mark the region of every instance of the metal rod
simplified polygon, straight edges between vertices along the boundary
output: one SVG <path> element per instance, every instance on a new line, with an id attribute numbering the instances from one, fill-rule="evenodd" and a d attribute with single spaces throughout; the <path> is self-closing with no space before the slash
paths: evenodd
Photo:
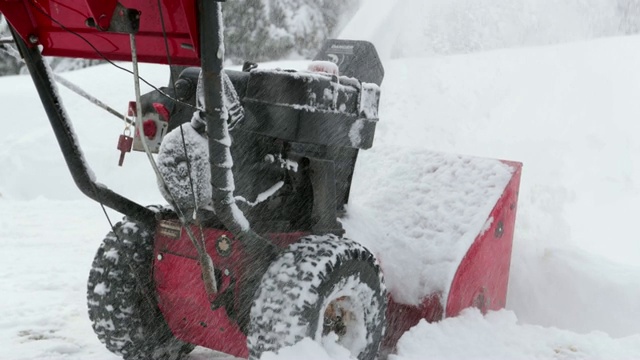
<path id="1" fill-rule="evenodd" d="M 134 122 L 100 100 L 86 92 L 81 88 L 57 74 L 53 74 L 54 80 L 58 83 L 82 97 L 119 118 L 120 119 L 132 125 L 134 124 Z M 0 50 L 5 52 L 14 58 L 20 63 L 24 64 L 25 63 L 19 52 L 12 47 L 5 45 L 9 42 L 0 39 Z M 15 43 L 12 39 L 10 43 Z"/>
<path id="2" fill-rule="evenodd" d="M 200 245 L 191 228 L 188 224 L 182 211 L 178 207 L 157 166 L 143 135 L 141 141 L 145 152 L 156 176 L 161 185 L 171 198 L 175 209 L 183 226 L 186 230 L 189 238 L 194 246 L 199 256 L 201 272 L 204 284 L 205 290 L 209 298 L 213 298 L 218 291 L 217 282 L 215 278 L 214 265 L 212 260 L 206 251 L 204 244 Z M 142 114 L 140 82 L 137 54 L 137 48 L 135 38 L 135 34 L 130 34 L 130 40 L 134 81 L 134 85 L 136 104 L 136 113 L 137 118 L 136 125 L 139 135 L 144 133 L 142 122 Z"/>
<path id="3" fill-rule="evenodd" d="M 91 95 L 78 86 L 57 74 L 54 74 L 54 80 L 58 83 L 80 96 L 86 99 L 92 103 L 103 109 L 122 120 L 132 125 L 135 123 L 123 114 L 117 111 L 95 97 Z"/>

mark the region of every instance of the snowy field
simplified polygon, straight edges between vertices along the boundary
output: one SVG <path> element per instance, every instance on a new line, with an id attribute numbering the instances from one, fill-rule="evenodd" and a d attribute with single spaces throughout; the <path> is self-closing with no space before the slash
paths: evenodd
<path id="1" fill-rule="evenodd" d="M 382 216 L 386 211 L 367 207 L 380 200 L 380 194 L 367 190 L 369 178 L 357 175 L 384 164 L 385 155 L 394 150 L 404 155 L 424 149 L 524 162 L 507 305 L 507 309 L 483 316 L 473 309 L 435 324 L 421 323 L 403 335 L 391 360 L 430 359 L 640 359 L 640 239 L 636 224 L 640 204 L 640 37 L 617 37 L 548 46 L 512 48 L 463 55 L 433 56 L 430 51 L 417 49 L 402 56 L 391 56 L 395 38 L 375 35 L 388 18 L 379 18 L 366 25 L 362 16 L 373 9 L 365 6 L 346 30 L 344 36 L 376 40 L 385 64 L 380 119 L 373 150 L 361 153 L 352 188 L 350 215 L 356 218 Z M 88 319 L 85 301 L 86 281 L 93 256 L 109 227 L 99 206 L 82 195 L 74 186 L 28 76 L 0 77 L 0 106 L 3 112 L 0 157 L 0 243 L 0 359 L 117 359 L 95 338 Z M 61 92 L 89 162 L 101 183 L 143 203 L 163 203 L 144 155 L 127 154 L 124 168 L 118 168 L 115 144 L 124 126 L 116 119 L 62 88 Z M 122 112 L 133 95 L 131 76 L 105 65 L 63 75 Z M 265 354 L 262 359 L 289 359 L 348 360 L 342 348 L 305 341 L 278 354 Z M 143 66 L 141 75 L 159 86 L 166 83 L 167 74 L 160 66 Z M 394 211 L 412 214 L 423 211 L 420 206 L 409 202 L 404 207 L 393 204 Z M 200 347 L 188 359 L 201 360 L 220 357 Z M 400 197 L 412 185 L 410 176 L 399 179 L 395 189 Z M 408 21 L 404 30 L 389 32 L 408 40 L 402 31 L 415 34 L 416 21 Z M 385 15 L 396 16 L 398 2 L 390 1 Z M 393 231 L 409 230 L 410 225 L 399 220 Z M 285 67 L 304 67 L 305 62 L 279 64 Z M 354 229 L 349 235 L 355 239 L 366 234 Z M 121 216 L 109 210 L 112 221 Z"/>

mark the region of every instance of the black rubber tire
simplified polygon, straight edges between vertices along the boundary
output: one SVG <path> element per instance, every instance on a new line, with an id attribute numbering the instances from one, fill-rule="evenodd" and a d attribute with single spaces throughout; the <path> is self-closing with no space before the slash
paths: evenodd
<path id="1" fill-rule="evenodd" d="M 108 234 L 98 250 L 93 262 L 88 281 L 88 290 L 87 295 L 89 316 L 94 330 L 100 341 L 106 345 L 107 349 L 127 360 L 151 360 L 161 359 L 177 360 L 192 351 L 196 346 L 177 340 L 172 334 L 157 305 L 152 275 L 153 253 L 153 236 L 151 231 L 143 225 L 125 219 L 114 226 L 115 231 Z"/>
<path id="2" fill-rule="evenodd" d="M 256 293 L 251 311 L 251 319 L 247 342 L 251 359 L 258 359 L 264 351 L 276 351 L 283 347 L 293 345 L 307 336 L 318 342 L 322 338 L 325 311 L 329 303 L 348 295 L 351 302 L 359 324 L 347 331 L 347 336 L 337 341 L 351 351 L 353 357 L 363 360 L 376 359 L 386 325 L 387 294 L 380 268 L 374 256 L 363 246 L 351 240 L 331 235 L 306 237 L 292 245 L 275 260 L 263 277 L 259 288 Z"/>

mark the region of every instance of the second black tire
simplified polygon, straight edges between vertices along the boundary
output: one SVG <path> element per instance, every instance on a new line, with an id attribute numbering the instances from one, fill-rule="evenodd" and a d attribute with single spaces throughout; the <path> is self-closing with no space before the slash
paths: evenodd
<path id="1" fill-rule="evenodd" d="M 114 225 L 114 231 L 107 235 L 97 252 L 89 275 L 87 296 L 89 315 L 94 330 L 100 341 L 104 343 L 108 350 L 128 360 L 178 360 L 193 350 L 195 346 L 181 341 L 174 337 L 164 319 L 156 303 L 154 283 L 152 277 L 153 255 L 153 236 L 151 231 L 143 225 L 126 219 Z"/>

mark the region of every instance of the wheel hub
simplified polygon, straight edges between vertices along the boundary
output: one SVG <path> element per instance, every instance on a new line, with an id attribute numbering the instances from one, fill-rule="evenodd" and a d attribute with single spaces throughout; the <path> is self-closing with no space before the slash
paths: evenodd
<path id="1" fill-rule="evenodd" d="M 323 331 L 323 337 L 333 332 L 341 338 L 346 334 L 349 327 L 349 323 L 356 320 L 356 316 L 350 309 L 350 298 L 344 296 L 331 301 L 324 312 Z"/>

